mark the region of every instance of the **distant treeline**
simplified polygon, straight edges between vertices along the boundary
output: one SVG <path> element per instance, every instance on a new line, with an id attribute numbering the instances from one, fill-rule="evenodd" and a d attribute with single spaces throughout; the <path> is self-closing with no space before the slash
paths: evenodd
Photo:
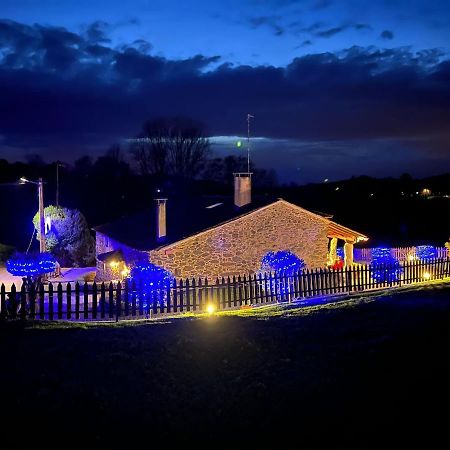
<path id="1" fill-rule="evenodd" d="M 311 210 L 331 214 L 336 221 L 365 233 L 371 238 L 367 245 L 374 246 L 379 244 L 399 246 L 426 243 L 441 245 L 449 238 L 448 222 L 445 218 L 450 216 L 450 200 L 446 195 L 450 194 L 450 174 L 417 180 L 406 174 L 398 178 L 377 179 L 363 176 L 341 181 L 302 185 L 281 185 L 277 183 L 275 172 L 262 170 L 252 166 L 250 171 L 254 172 L 253 196 L 281 197 Z M 207 154 L 194 173 L 164 171 L 156 173 L 143 171 L 137 162 L 118 147 L 114 147 L 95 160 L 88 156 L 81 157 L 72 164 L 61 163 L 59 167 L 60 205 L 80 210 L 86 217 L 90 226 L 101 224 L 129 213 L 151 207 L 158 190 L 169 198 L 183 197 L 189 202 L 202 195 L 219 196 L 232 194 L 232 173 L 246 170 L 246 159 L 233 156 L 214 158 Z M 22 248 L 28 246 L 33 228 L 31 221 L 37 209 L 36 189 L 34 185 L 18 185 L 17 180 L 23 176 L 32 179 L 43 177 L 46 183 L 44 190 L 46 206 L 55 203 L 57 162 L 46 163 L 37 155 L 33 155 L 25 162 L 10 162 L 0 159 L 0 205 L 2 213 L 0 224 L 0 243 Z"/>

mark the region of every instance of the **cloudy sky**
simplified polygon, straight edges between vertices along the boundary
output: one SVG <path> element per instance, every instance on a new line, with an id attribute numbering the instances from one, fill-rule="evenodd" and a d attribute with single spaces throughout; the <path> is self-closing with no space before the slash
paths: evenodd
<path id="1" fill-rule="evenodd" d="M 81 155 L 102 153 L 110 144 L 135 135 L 145 119 L 171 115 L 186 115 L 203 122 L 218 154 L 244 152 L 233 145 L 237 137 L 246 134 L 246 113 L 254 114 L 253 157 L 257 164 L 276 169 L 282 181 L 304 182 L 343 178 L 355 175 L 395 176 L 407 172 L 420 177 L 450 171 L 450 2 L 446 0 L 374 0 L 370 2 L 354 0 L 186 0 L 182 2 L 173 0 L 0 0 L 0 158 L 21 159 L 27 154 L 40 153 L 49 161 L 55 158 L 72 160 Z"/>

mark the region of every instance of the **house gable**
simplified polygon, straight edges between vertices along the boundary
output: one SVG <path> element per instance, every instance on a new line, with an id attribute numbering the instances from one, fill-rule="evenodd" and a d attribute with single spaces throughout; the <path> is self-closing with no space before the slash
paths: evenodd
<path id="1" fill-rule="evenodd" d="M 270 204 L 181 240 L 150 252 L 150 261 L 164 267 L 177 276 L 185 277 L 233 275 L 258 271 L 262 258 L 268 251 L 290 250 L 304 260 L 309 267 L 325 266 L 328 242 L 327 234 L 329 220 L 283 200 L 279 200 Z"/>

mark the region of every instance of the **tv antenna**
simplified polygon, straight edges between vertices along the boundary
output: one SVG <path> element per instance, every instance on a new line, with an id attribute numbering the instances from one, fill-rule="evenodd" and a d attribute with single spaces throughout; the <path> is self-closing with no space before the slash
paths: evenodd
<path id="1" fill-rule="evenodd" d="M 255 118 L 254 117 L 253 115 L 249 114 L 247 114 L 248 135 L 247 138 L 247 169 L 248 167 L 247 173 L 250 173 L 250 127 L 251 119 Z"/>

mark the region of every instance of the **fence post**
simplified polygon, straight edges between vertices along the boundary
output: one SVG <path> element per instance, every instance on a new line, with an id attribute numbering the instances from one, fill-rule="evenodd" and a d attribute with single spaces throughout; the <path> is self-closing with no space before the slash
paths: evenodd
<path id="1" fill-rule="evenodd" d="M 184 294 L 183 290 L 184 288 L 183 283 L 183 279 L 180 279 L 179 284 L 179 300 L 180 312 L 183 312 L 184 310 Z"/>
<path id="2" fill-rule="evenodd" d="M 236 278 L 233 274 L 233 284 L 232 282 L 233 290 L 233 306 L 236 307 L 237 307 L 237 291 Z"/>
<path id="3" fill-rule="evenodd" d="M 192 278 L 191 282 L 192 300 L 192 307 L 193 311 L 196 311 L 198 308 L 198 301 L 197 288 L 195 278 Z"/>
<path id="4" fill-rule="evenodd" d="M 89 316 L 88 301 L 88 285 L 86 281 L 84 284 L 83 290 L 84 304 L 84 319 L 87 320 Z"/>
<path id="5" fill-rule="evenodd" d="M 126 279 L 124 281 L 124 293 L 123 297 L 124 307 L 124 316 L 127 317 L 129 316 L 129 281 L 130 280 Z"/>
<path id="6" fill-rule="evenodd" d="M 4 284 L 2 282 L 0 289 L 0 318 L 1 320 L 5 320 L 6 318 L 6 289 Z"/>
<path id="7" fill-rule="evenodd" d="M 170 281 L 167 281 L 166 290 L 166 311 L 169 315 L 171 311 L 171 286 Z"/>
<path id="8" fill-rule="evenodd" d="M 131 313 L 133 317 L 135 317 L 137 312 L 137 308 L 136 299 L 137 296 L 136 283 L 134 279 L 132 279 L 131 286 Z"/>
<path id="9" fill-rule="evenodd" d="M 58 308 L 57 315 L 58 319 L 61 320 L 62 318 L 62 303 L 63 297 L 62 286 L 60 282 L 59 281 L 57 288 L 57 310 Z"/>
<path id="10" fill-rule="evenodd" d="M 227 302 L 228 308 L 231 308 L 232 294 L 231 284 L 231 280 L 229 276 L 227 278 Z"/>
<path id="11" fill-rule="evenodd" d="M 106 294 L 106 288 L 104 282 L 101 283 L 100 291 L 101 289 L 100 300 L 100 310 L 101 318 L 104 318 L 105 316 L 105 312 Z"/>
<path id="12" fill-rule="evenodd" d="M 117 284 L 116 291 L 116 322 L 118 322 L 121 314 L 121 285 L 120 280 Z"/>
<path id="13" fill-rule="evenodd" d="M 108 297 L 109 303 L 108 301 L 109 318 L 112 319 L 114 314 L 114 297 L 113 284 L 111 281 L 108 287 Z M 78 313 L 78 309 L 77 307 L 77 311 Z"/>
<path id="14" fill-rule="evenodd" d="M 186 308 L 187 312 L 190 312 L 191 308 L 190 291 L 190 285 L 189 278 L 186 278 L 185 282 L 186 298 Z"/>
<path id="15" fill-rule="evenodd" d="M 48 296 L 49 298 L 48 303 L 49 301 L 48 308 L 48 314 L 49 320 L 53 320 L 53 284 L 51 283 L 49 283 L 49 292 Z"/>
<path id="16" fill-rule="evenodd" d="M 247 279 L 245 274 L 244 273 L 242 280 L 241 280 L 243 288 L 242 289 L 242 294 L 244 302 L 244 305 L 247 305 L 248 297 L 248 292 L 247 287 L 248 287 L 247 283 Z"/>
<path id="17" fill-rule="evenodd" d="M 97 317 L 97 284 L 94 280 L 92 288 L 92 319 L 94 319 L 94 321 Z"/>
<path id="18" fill-rule="evenodd" d="M 75 319 L 78 320 L 79 320 L 80 316 L 80 286 L 78 280 L 75 285 Z"/>
<path id="19" fill-rule="evenodd" d="M 220 288 L 222 305 L 222 309 L 224 310 L 226 309 L 227 301 L 226 295 L 227 293 L 226 289 L 225 280 L 223 276 L 221 279 L 221 284 Z"/>
<path id="20" fill-rule="evenodd" d="M 28 290 L 26 289 L 26 285 L 24 282 L 21 287 L 20 300 L 20 306 L 21 304 L 20 311 L 20 318 L 23 320 L 27 319 L 26 318 L 26 312 L 27 302 Z"/>
<path id="21" fill-rule="evenodd" d="M 66 288 L 66 293 L 67 311 L 67 319 L 71 320 L 71 313 L 72 315 L 71 307 L 72 309 L 71 302 L 71 286 L 70 282 L 68 282 Z"/>
<path id="22" fill-rule="evenodd" d="M 209 301 L 210 303 L 208 284 L 208 278 L 205 278 L 204 283 L 204 309 L 206 312 Z"/>
<path id="23" fill-rule="evenodd" d="M 175 314 L 178 310 L 178 290 L 177 281 L 175 278 L 173 286 L 173 311 Z"/>
<path id="24" fill-rule="evenodd" d="M 29 300 L 29 317 L 32 321 L 35 317 L 35 305 L 36 295 L 37 293 L 35 289 L 34 282 L 29 288 L 29 294 L 28 292 Z"/>

